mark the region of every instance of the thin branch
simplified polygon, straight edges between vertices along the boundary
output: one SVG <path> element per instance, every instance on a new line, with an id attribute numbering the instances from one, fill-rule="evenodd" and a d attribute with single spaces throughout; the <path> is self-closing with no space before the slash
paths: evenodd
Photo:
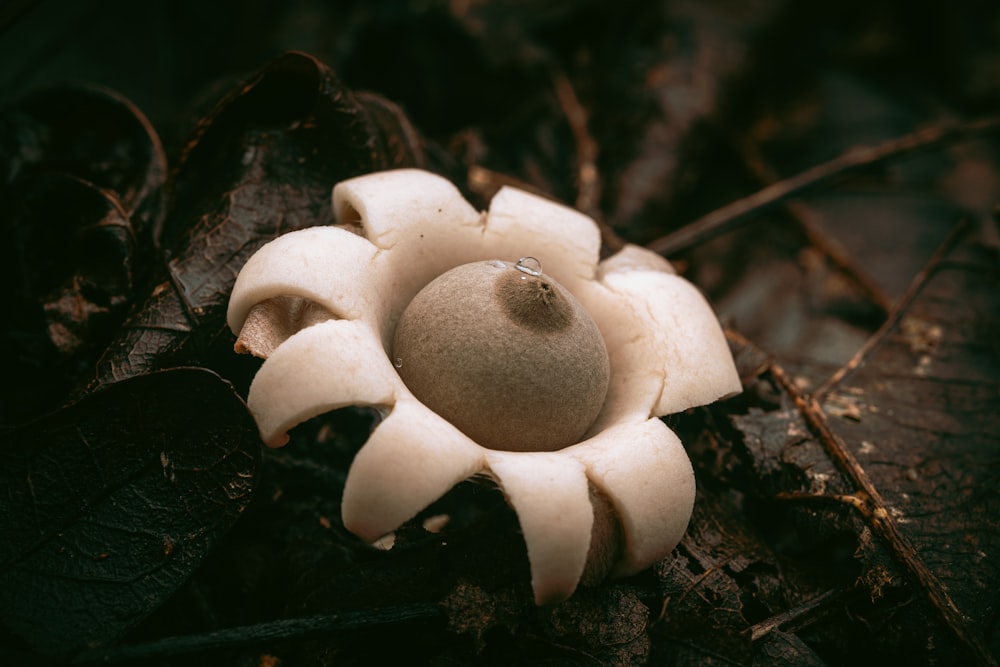
<path id="1" fill-rule="evenodd" d="M 776 500 L 802 502 L 840 503 L 855 510 L 867 520 L 872 521 L 873 515 L 868 498 L 864 497 L 863 493 L 849 494 L 828 494 L 805 492 L 780 492 L 775 495 Z"/>
<path id="2" fill-rule="evenodd" d="M 949 233 L 917 275 L 913 279 L 905 292 L 892 309 L 886 319 L 877 331 L 871 335 L 846 364 L 835 372 L 827 381 L 813 392 L 813 398 L 818 402 L 822 402 L 831 389 L 841 382 L 846 375 L 863 365 L 869 354 L 898 324 L 908 311 L 909 307 L 936 268 L 970 227 L 970 220 L 961 220 Z"/>
<path id="3" fill-rule="evenodd" d="M 600 193 L 600 184 L 596 163 L 598 152 L 598 144 L 589 133 L 587 112 L 580 103 L 571 83 L 565 74 L 558 67 L 551 67 L 551 76 L 556 97 L 572 132 L 576 146 L 576 152 L 578 196 L 575 204 L 576 208 L 588 215 L 592 216 L 599 211 Z"/>
<path id="4" fill-rule="evenodd" d="M 826 233 L 817 221 L 818 215 L 812 208 L 803 203 L 794 201 L 785 203 L 786 210 L 799 225 L 812 245 L 818 249 L 831 261 L 853 280 L 855 284 L 876 307 L 885 315 L 891 310 L 892 300 L 839 244 Z M 769 185 L 781 180 L 776 171 L 761 153 L 758 145 L 750 141 L 738 141 L 746 165 L 764 185 Z"/>
<path id="5" fill-rule="evenodd" d="M 771 376 L 793 401 L 812 432 L 836 465 L 854 486 L 857 492 L 853 497 L 868 505 L 863 513 L 874 533 L 882 539 L 899 563 L 923 593 L 942 621 L 978 665 L 996 667 L 997 661 L 980 636 L 970 629 L 966 620 L 940 581 L 928 567 L 892 516 L 885 501 L 863 468 L 837 433 L 833 431 L 820 404 L 813 398 L 803 393 L 778 365 L 774 363 L 770 370 Z"/>
<path id="6" fill-rule="evenodd" d="M 615 252 L 624 246 L 625 242 L 606 222 L 600 207 L 601 197 L 601 181 L 597 163 L 599 145 L 590 133 L 588 126 L 588 113 L 580 102 L 569 79 L 559 67 L 551 65 L 550 72 L 556 97 L 573 134 L 576 150 L 577 194 L 575 208 L 592 218 L 600 227 L 603 244 Z"/>
<path id="7" fill-rule="evenodd" d="M 1000 117 L 988 117 L 963 123 L 932 126 L 874 146 L 853 148 L 836 158 L 814 166 L 794 176 L 777 182 L 749 196 L 731 203 L 706 215 L 671 233 L 650 242 L 646 247 L 662 255 L 674 254 L 735 228 L 757 215 L 849 172 L 872 166 L 903 155 L 976 136 L 1000 129 Z"/>
<path id="8" fill-rule="evenodd" d="M 213 651 L 221 649 L 246 647 L 268 642 L 326 636 L 339 632 L 358 630 L 421 620 L 442 619 L 442 611 L 434 604 L 414 604 L 404 606 L 283 620 L 221 630 L 213 632 L 172 637 L 145 643 L 108 648 L 87 650 L 77 656 L 70 664 L 77 665 L 107 664 Z"/>
<path id="9" fill-rule="evenodd" d="M 786 629 L 792 626 L 799 628 L 805 627 L 815 619 L 834 609 L 839 607 L 844 599 L 854 594 L 854 590 L 844 589 L 833 589 L 819 595 L 802 604 L 770 617 L 756 624 L 751 627 L 751 640 L 755 642 L 765 637 L 775 630 Z"/>

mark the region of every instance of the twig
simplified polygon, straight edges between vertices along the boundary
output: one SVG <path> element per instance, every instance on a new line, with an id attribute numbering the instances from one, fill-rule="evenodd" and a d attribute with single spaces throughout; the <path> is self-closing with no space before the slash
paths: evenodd
<path id="1" fill-rule="evenodd" d="M 888 314 L 892 306 L 892 299 L 871 278 L 843 248 L 827 234 L 815 220 L 817 216 L 812 208 L 800 202 L 786 202 L 785 208 L 802 229 L 811 244 L 818 249 L 831 261 L 850 277 L 865 294 L 869 301 L 879 309 L 882 315 Z M 739 141 L 739 145 L 743 154 L 745 164 L 764 185 L 770 185 L 780 180 L 776 171 L 764 158 L 757 145 L 749 141 Z"/>
<path id="2" fill-rule="evenodd" d="M 858 169 L 869 167 L 906 154 L 1000 129 L 1000 117 L 987 117 L 963 123 L 931 126 L 871 147 L 854 148 L 833 159 L 814 166 L 794 176 L 777 182 L 749 196 L 731 203 L 704 216 L 677 230 L 647 244 L 648 248 L 663 255 L 671 255 L 730 230 L 746 222 L 751 216 L 758 215 L 784 202 L 837 177 Z"/>
<path id="3" fill-rule="evenodd" d="M 617 250 L 624 246 L 625 242 L 606 222 L 600 207 L 601 193 L 601 182 L 597 162 L 599 145 L 589 132 L 587 112 L 580 102 L 570 81 L 560 68 L 553 64 L 550 69 L 555 94 L 572 132 L 576 149 L 577 190 L 576 208 L 596 221 L 600 228 L 603 242 L 610 250 Z"/>
<path id="4" fill-rule="evenodd" d="M 807 502 L 838 503 L 849 506 L 868 520 L 872 520 L 873 514 L 868 500 L 863 493 L 845 494 L 829 494 L 805 492 L 780 492 L 774 496 L 778 500 L 800 502 Z"/>
<path id="5" fill-rule="evenodd" d="M 270 641 L 297 639 L 329 635 L 333 633 L 395 624 L 418 620 L 427 620 L 441 618 L 443 614 L 437 606 L 425 603 L 379 609 L 283 620 L 221 630 L 213 632 L 172 637 L 145 643 L 102 649 L 87 650 L 77 656 L 70 664 L 77 665 L 107 664 L 172 656 L 254 645 Z"/>
<path id="6" fill-rule="evenodd" d="M 854 593 L 850 589 L 833 589 L 819 595 L 802 604 L 770 617 L 756 624 L 751 627 L 751 640 L 755 642 L 765 637 L 774 631 L 792 625 L 802 627 L 814 617 L 822 614 Z"/>
<path id="7" fill-rule="evenodd" d="M 838 370 L 812 394 L 815 401 L 821 402 L 832 388 L 841 382 L 846 375 L 861 366 L 874 347 L 881 342 L 905 315 L 911 304 L 933 272 L 970 226 L 970 221 L 963 218 L 951 231 L 911 282 L 906 291 L 891 310 L 886 319 L 877 331 L 869 337 L 846 364 Z"/>

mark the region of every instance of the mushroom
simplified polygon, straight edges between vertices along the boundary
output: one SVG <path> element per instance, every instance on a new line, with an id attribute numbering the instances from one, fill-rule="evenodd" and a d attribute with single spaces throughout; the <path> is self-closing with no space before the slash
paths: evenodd
<path id="1" fill-rule="evenodd" d="M 669 554 L 685 532 L 694 501 L 695 479 L 682 443 L 660 418 L 739 393 L 739 379 L 721 328 L 706 300 L 661 257 L 631 244 L 599 263 L 600 236 L 594 221 L 576 211 L 518 189 L 502 188 L 482 214 L 470 206 L 447 180 L 419 169 L 369 174 L 337 184 L 332 195 L 337 225 L 291 232 L 262 247 L 241 270 L 229 302 L 228 322 L 237 337 L 236 349 L 265 358 L 250 388 L 248 403 L 267 445 L 281 446 L 294 425 L 333 409 L 350 405 L 373 406 L 385 414 L 351 464 L 342 499 L 343 525 L 363 539 L 373 543 L 412 518 L 462 480 L 481 474 L 493 479 L 517 515 L 527 549 L 536 603 L 555 603 L 571 595 L 580 582 L 632 575 Z"/>

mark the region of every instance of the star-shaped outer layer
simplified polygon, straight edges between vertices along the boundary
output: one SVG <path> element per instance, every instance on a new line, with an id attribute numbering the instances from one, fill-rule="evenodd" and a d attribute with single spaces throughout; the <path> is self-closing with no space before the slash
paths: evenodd
<path id="1" fill-rule="evenodd" d="M 599 264 L 600 233 L 590 217 L 521 190 L 502 188 L 484 214 L 474 209 L 447 180 L 421 170 L 399 170 L 366 175 L 336 185 L 332 196 L 337 225 L 287 233 L 258 250 L 241 271 L 231 297 L 227 320 L 234 333 L 241 333 L 237 345 L 266 358 L 252 384 L 247 401 L 267 445 L 282 446 L 290 428 L 316 415 L 348 405 L 375 406 L 387 414 L 354 459 L 344 490 L 342 513 L 346 528 L 371 542 L 400 526 L 461 481 L 477 474 L 491 475 L 518 516 L 528 554 L 535 597 L 539 604 L 558 602 L 573 593 L 587 564 L 595 518 L 589 495 L 592 486 L 611 503 L 623 538 L 611 575 L 627 576 L 666 556 L 683 536 L 692 510 L 695 488 L 691 466 L 679 438 L 658 418 L 735 394 L 742 389 L 718 320 L 700 293 L 657 255 L 631 245 Z M 612 374 L 605 404 L 583 442 L 552 452 L 513 452 L 484 449 L 416 399 L 399 378 L 388 355 L 396 321 L 415 294 L 438 275 L 460 264 L 491 259 L 514 261 L 527 255 L 539 259 L 545 272 L 571 291 L 591 314 L 605 339 Z"/>

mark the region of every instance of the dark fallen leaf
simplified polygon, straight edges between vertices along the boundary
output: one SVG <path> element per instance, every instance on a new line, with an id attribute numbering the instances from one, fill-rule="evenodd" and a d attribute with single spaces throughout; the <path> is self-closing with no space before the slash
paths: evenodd
<path id="1" fill-rule="evenodd" d="M 115 92 L 98 86 L 62 85 L 30 93 L 4 109 L 0 117 L 0 186 L 8 184 L 19 174 L 41 171 L 67 173 L 114 193 L 121 205 L 123 213 L 134 225 L 136 236 L 144 243 L 151 242 L 163 215 L 162 187 L 166 176 L 166 159 L 158 136 L 144 115 L 129 100 Z"/>
<path id="2" fill-rule="evenodd" d="M 966 648 L 977 637 L 996 655 L 1000 655 L 1000 635 L 996 631 L 1000 566 L 992 554 L 1000 544 L 1000 434 L 1000 258 L 996 249 L 983 245 L 974 233 L 968 233 L 935 265 L 911 304 L 856 368 L 847 374 L 825 398 L 824 407 L 849 401 L 857 406 L 857 417 L 831 417 L 830 424 L 865 477 L 881 496 L 890 521 L 907 542 L 899 546 L 897 556 L 913 578 L 913 568 L 925 565 L 931 579 L 915 582 L 922 596 L 942 595 L 957 607 L 956 615 L 945 619 L 954 632 L 967 631 Z"/>
<path id="3" fill-rule="evenodd" d="M 997 251 L 968 232 L 944 257 L 934 261 L 918 292 L 878 335 L 868 353 L 855 359 L 819 405 L 800 392 L 778 367 L 771 369 L 785 395 L 783 410 L 752 409 L 747 415 L 733 417 L 761 490 L 766 489 L 802 510 L 797 521 L 811 542 L 835 544 L 837 530 L 855 532 L 853 551 L 861 567 L 857 580 L 871 602 L 867 609 L 855 608 L 854 613 L 878 629 L 880 649 L 923 662 L 958 651 L 977 664 L 993 664 L 1000 642 L 994 631 L 996 608 L 995 581 L 1000 574 L 987 555 L 1000 534 L 995 505 L 998 475 L 997 436 L 1000 432 L 998 392 L 1000 323 L 997 319 Z M 828 562 L 828 571 L 836 578 L 835 560 Z"/>
<path id="4" fill-rule="evenodd" d="M 17 423 L 60 405 L 73 387 L 87 378 L 97 358 L 124 317 L 132 300 L 134 284 L 146 268 L 155 228 L 161 221 L 165 158 L 157 136 L 139 110 L 126 99 L 104 88 L 68 85 L 42 89 L 10 103 L 0 111 L 0 237 L 4 238 L 5 257 L 0 266 L 0 279 L 12 295 L 2 342 L 8 352 L 4 376 L 12 380 L 5 385 L 0 421 Z"/>
<path id="5" fill-rule="evenodd" d="M 936 151 L 915 154 L 859 173 L 841 182 L 837 188 L 812 195 L 807 202 L 796 203 L 793 214 L 804 226 L 822 237 L 851 262 L 888 305 L 897 300 L 946 236 L 953 220 L 961 214 L 981 216 L 988 213 L 1000 197 L 1000 178 L 989 142 L 972 138 Z M 853 147 L 876 146 L 893 138 L 938 125 L 948 126 L 952 119 L 918 101 L 886 89 L 872 88 L 868 72 L 832 71 L 820 77 L 785 108 L 759 123 L 772 129 L 758 131 L 751 141 L 760 143 L 760 154 L 751 148 L 759 177 L 773 166 L 781 174 L 793 174 Z M 794 126 L 795 130 L 777 131 L 773 128 Z"/>
<path id="6" fill-rule="evenodd" d="M 757 250 L 748 267 L 752 267 L 738 282 L 729 286 L 724 297 L 719 299 L 717 309 L 719 316 L 762 349 L 774 355 L 807 383 L 819 384 L 845 363 L 867 338 L 880 320 L 879 315 L 840 271 L 819 251 L 809 246 L 805 239 L 794 239 L 795 234 L 769 233 L 775 246 Z M 796 254 L 795 262 L 786 258 L 789 252 Z"/>
<path id="7" fill-rule="evenodd" d="M 205 362 L 209 350 L 225 330 L 225 309 L 235 277 L 247 259 L 263 244 L 282 233 L 306 227 L 332 223 L 330 198 L 333 184 L 348 177 L 375 170 L 424 164 L 416 133 L 400 113 L 391 113 L 389 103 L 365 106 L 322 64 L 305 54 L 289 53 L 274 61 L 226 98 L 202 121 L 185 150 L 172 183 L 176 198 L 160 241 L 167 260 L 146 300 L 140 302 L 102 359 L 96 371 L 95 386 L 166 367 Z"/>
<path id="8" fill-rule="evenodd" d="M 984 217 L 1000 196 L 1000 177 L 986 156 L 990 153 L 981 137 L 996 130 L 996 119 L 924 125 L 935 120 L 913 104 L 903 104 L 885 91 L 870 92 L 861 73 L 826 76 L 811 93 L 826 102 L 820 106 L 805 92 L 792 104 L 793 109 L 758 120 L 762 127 L 789 127 L 794 116 L 800 125 L 794 129 L 759 131 L 768 137 L 759 148 L 751 130 L 742 148 L 746 165 L 770 191 L 781 191 L 803 175 L 858 160 L 849 177 L 842 174 L 837 187 L 811 194 L 808 200 L 787 202 L 783 211 L 760 222 L 755 234 L 766 233 L 769 243 L 747 247 L 750 236 L 747 229 L 692 252 L 692 277 L 717 295 L 719 315 L 733 327 L 773 355 L 804 386 L 820 386 L 861 347 L 946 235 L 952 221 L 962 215 Z M 793 177 L 779 181 L 772 160 Z M 863 121 L 857 118 L 855 108 L 867 108 Z M 720 273 L 720 262 L 737 270 Z M 802 173 L 804 165 L 823 164 Z"/>
<path id="9" fill-rule="evenodd" d="M 260 450 L 258 432 L 244 405 L 228 383 L 204 369 L 175 369 L 115 384 L 45 418 L 3 434 L 0 447 L 0 617 L 7 628 L 46 655 L 63 655 L 109 642 L 139 622 L 184 582 L 218 539 L 244 511 L 255 489 Z"/>
<path id="10" fill-rule="evenodd" d="M 2 331 L 0 342 L 7 351 L 3 363 L 5 381 L 0 408 L 0 421 L 10 424 L 34 417 L 62 403 L 71 388 L 86 379 L 98 357 L 126 315 L 133 296 L 136 241 L 133 228 L 118 199 L 111 192 L 61 172 L 42 172 L 20 175 L 0 195 L 0 235 L 4 240 L 4 257 L 0 264 L 0 280 L 8 290 L 8 324 Z"/>

